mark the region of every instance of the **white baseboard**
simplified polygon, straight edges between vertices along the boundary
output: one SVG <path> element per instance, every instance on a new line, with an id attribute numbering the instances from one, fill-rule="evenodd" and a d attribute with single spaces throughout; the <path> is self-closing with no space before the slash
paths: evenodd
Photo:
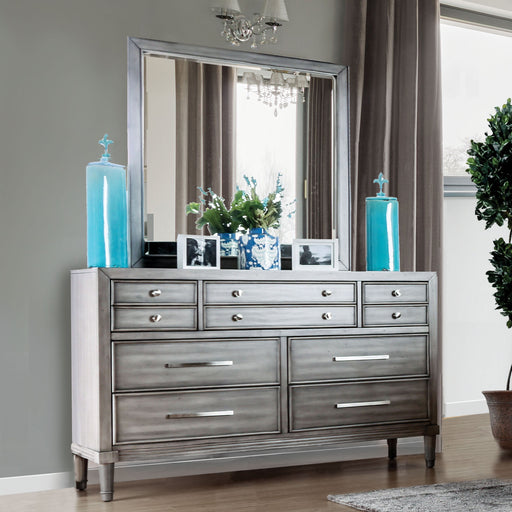
<path id="1" fill-rule="evenodd" d="M 485 399 L 480 400 L 463 401 L 455 402 L 446 402 L 444 405 L 444 417 L 450 417 L 471 415 L 480 414 L 485 414 L 489 412 Z"/>
<path id="2" fill-rule="evenodd" d="M 272 468 L 313 464 L 325 462 L 340 462 L 344 461 L 387 457 L 387 443 L 382 441 L 362 445 L 354 444 L 339 449 L 321 450 L 308 453 L 290 453 L 256 457 L 232 458 L 217 460 L 205 460 L 194 462 L 172 463 L 162 463 L 138 465 L 130 464 L 116 464 L 115 475 L 115 482 L 126 481 L 167 478 L 190 475 Z M 0 495 L 15 494 L 74 487 L 74 476 L 72 472 L 45 474 L 0 478 Z M 405 455 L 423 453 L 423 438 L 405 438 L 398 440 L 398 455 Z M 99 483 L 97 465 L 89 463 L 88 483 L 92 485 Z"/>

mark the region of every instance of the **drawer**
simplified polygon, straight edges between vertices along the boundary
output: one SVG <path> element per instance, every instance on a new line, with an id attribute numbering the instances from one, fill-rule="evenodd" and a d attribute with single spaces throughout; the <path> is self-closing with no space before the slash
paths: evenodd
<path id="1" fill-rule="evenodd" d="M 259 340 L 168 342 L 114 342 L 113 356 L 114 366 L 114 390 L 138 390 L 164 388 L 219 386 L 262 384 L 278 384 L 280 379 L 279 366 L 279 341 L 274 339 L 257 339 Z"/>
<path id="2" fill-rule="evenodd" d="M 309 429 L 341 427 L 345 426 L 397 422 L 412 420 L 426 420 L 428 416 L 428 383 L 425 379 L 415 381 L 404 381 L 305 386 L 291 386 L 291 410 L 290 427 L 292 431 Z"/>
<path id="3" fill-rule="evenodd" d="M 165 329 L 192 330 L 196 329 L 197 313 L 195 308 L 173 307 L 114 307 L 112 314 L 112 328 L 114 331 L 121 330 L 160 330 Z"/>
<path id="4" fill-rule="evenodd" d="M 363 307 L 363 326 L 384 326 L 407 325 L 426 325 L 428 321 L 427 306 L 406 306 L 401 305 L 397 306 L 367 306 Z"/>
<path id="5" fill-rule="evenodd" d="M 206 282 L 205 287 L 205 304 L 275 304 L 312 303 L 352 303 L 356 301 L 355 283 L 318 283 L 260 282 L 256 283 L 252 282 L 247 283 L 243 282 Z"/>
<path id="6" fill-rule="evenodd" d="M 154 303 L 159 304 L 197 304 L 197 286 L 195 282 L 163 282 L 159 281 L 137 282 L 115 282 L 113 282 L 112 304 L 132 304 L 141 303 L 150 304 Z"/>
<path id="7" fill-rule="evenodd" d="M 329 380 L 358 379 L 398 376 L 424 376 L 428 374 L 427 357 L 428 344 L 426 336 L 393 336 L 389 337 L 345 338 L 331 338 L 327 339 L 311 338 L 296 338 L 290 340 L 290 382 L 325 381 Z"/>
<path id="8" fill-rule="evenodd" d="M 191 391 L 114 395 L 115 434 L 114 443 L 129 443 L 239 435 L 274 433 L 280 432 L 278 388 L 249 389 L 206 391 Z"/>
<path id="9" fill-rule="evenodd" d="M 247 306 L 229 307 L 225 306 L 213 307 L 205 307 L 205 329 L 217 329 L 226 328 L 233 329 L 256 328 L 290 328 L 313 327 L 340 327 L 356 325 L 356 311 L 355 306 L 338 306 L 327 305 L 323 306 L 313 306 L 303 307 L 299 306 L 251 307 Z"/>
<path id="10" fill-rule="evenodd" d="M 363 303 L 367 304 L 384 303 L 422 303 L 428 301 L 428 291 L 426 283 L 410 283 L 399 282 L 395 283 L 363 283 Z"/>

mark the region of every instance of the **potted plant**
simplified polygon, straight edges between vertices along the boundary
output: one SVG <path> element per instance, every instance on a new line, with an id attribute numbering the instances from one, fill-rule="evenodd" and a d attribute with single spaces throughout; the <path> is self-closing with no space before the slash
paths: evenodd
<path id="1" fill-rule="evenodd" d="M 490 261 L 493 269 L 486 273 L 488 280 L 495 289 L 494 296 L 498 308 L 507 319 L 507 327 L 512 328 L 512 105 L 509 98 L 505 105 L 495 108 L 495 114 L 488 119 L 490 132 L 485 134 L 484 142 L 471 141 L 467 171 L 476 187 L 476 196 L 477 202 L 475 212 L 478 219 L 484 221 L 486 230 L 494 225 L 507 227 L 509 231 L 508 240 L 501 237 L 495 240 Z M 510 388 L 512 369 L 511 364 L 505 390 L 483 392 L 489 408 L 492 431 L 501 448 L 512 449 L 512 392 Z"/>

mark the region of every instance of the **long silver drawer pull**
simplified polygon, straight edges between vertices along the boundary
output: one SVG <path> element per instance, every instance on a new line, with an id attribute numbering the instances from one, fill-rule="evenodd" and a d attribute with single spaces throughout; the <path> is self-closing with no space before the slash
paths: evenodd
<path id="1" fill-rule="evenodd" d="M 207 411 L 203 412 L 183 413 L 170 413 L 166 414 L 166 419 L 171 419 L 192 418 L 205 417 L 228 416 L 234 416 L 234 410 L 221 410 L 219 411 Z"/>
<path id="2" fill-rule="evenodd" d="M 392 401 L 388 400 L 383 400 L 379 401 L 361 402 L 345 403 L 341 403 L 335 404 L 335 408 L 339 409 L 346 408 L 368 407 L 371 406 L 379 406 L 390 405 Z"/>
<path id="3" fill-rule="evenodd" d="M 162 293 L 163 292 L 159 289 L 153 289 L 155 290 L 150 290 L 149 295 L 152 297 L 157 297 L 161 295 Z"/>
<path id="4" fill-rule="evenodd" d="M 239 290 L 234 290 L 232 293 L 233 297 L 237 297 L 237 298 L 242 296 L 243 294 L 243 290 L 237 289 Z"/>
<path id="5" fill-rule="evenodd" d="M 243 315 L 241 314 L 236 314 L 232 316 L 232 320 L 235 322 L 243 320 Z"/>
<path id="6" fill-rule="evenodd" d="M 151 322 L 155 323 L 159 322 L 162 318 L 163 317 L 159 314 L 154 314 L 156 315 L 151 315 L 149 319 L 150 319 Z"/>
<path id="7" fill-rule="evenodd" d="M 338 356 L 333 357 L 333 361 L 335 362 L 356 361 L 379 360 L 389 360 L 390 356 L 388 354 L 384 354 L 382 355 L 378 355 L 356 356 L 348 356 L 336 357 Z"/>
<path id="8" fill-rule="evenodd" d="M 391 314 L 393 319 L 398 319 L 402 316 L 401 312 L 395 312 Z"/>
<path id="9" fill-rule="evenodd" d="M 322 319 L 327 320 L 333 319 L 332 318 L 332 314 L 329 312 L 327 312 L 322 314 Z"/>
<path id="10" fill-rule="evenodd" d="M 232 366 L 234 361 L 225 360 L 227 361 L 210 361 L 198 362 L 176 363 L 166 363 L 164 367 L 167 368 L 179 368 L 202 367 L 207 367 L 228 366 Z"/>
<path id="11" fill-rule="evenodd" d="M 398 289 L 396 289 L 391 292 L 391 293 L 393 297 L 400 297 L 402 295 L 400 290 Z"/>
<path id="12" fill-rule="evenodd" d="M 322 292 L 322 296 L 327 297 L 331 296 L 332 295 L 332 291 L 330 290 L 323 290 Z"/>

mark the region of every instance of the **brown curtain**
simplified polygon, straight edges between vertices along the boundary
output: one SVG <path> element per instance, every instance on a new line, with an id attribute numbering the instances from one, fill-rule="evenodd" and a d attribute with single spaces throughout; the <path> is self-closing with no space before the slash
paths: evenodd
<path id="1" fill-rule="evenodd" d="M 365 197 L 374 196 L 377 190 L 373 180 L 381 171 L 390 182 L 386 192 L 399 199 L 401 271 L 441 270 L 442 213 L 443 199 L 442 176 L 441 97 L 440 75 L 439 0 L 346 0 L 345 35 L 345 60 L 350 66 L 351 117 L 352 211 L 352 269 L 365 270 Z"/>
<path id="2" fill-rule="evenodd" d="M 186 203 L 198 201 L 199 192 L 198 185 L 205 189 L 211 187 L 214 192 L 226 198 L 231 198 L 234 191 L 235 147 L 234 128 L 236 73 L 235 68 L 194 62 L 182 59 L 176 59 L 176 141 L 176 233 L 198 234 L 195 224 L 196 216 L 185 216 Z"/>
<path id="3" fill-rule="evenodd" d="M 332 209 L 328 207 L 332 202 L 332 80 L 323 78 L 311 77 L 308 100 L 308 133 L 307 198 L 307 238 L 324 239 L 332 239 Z"/>

